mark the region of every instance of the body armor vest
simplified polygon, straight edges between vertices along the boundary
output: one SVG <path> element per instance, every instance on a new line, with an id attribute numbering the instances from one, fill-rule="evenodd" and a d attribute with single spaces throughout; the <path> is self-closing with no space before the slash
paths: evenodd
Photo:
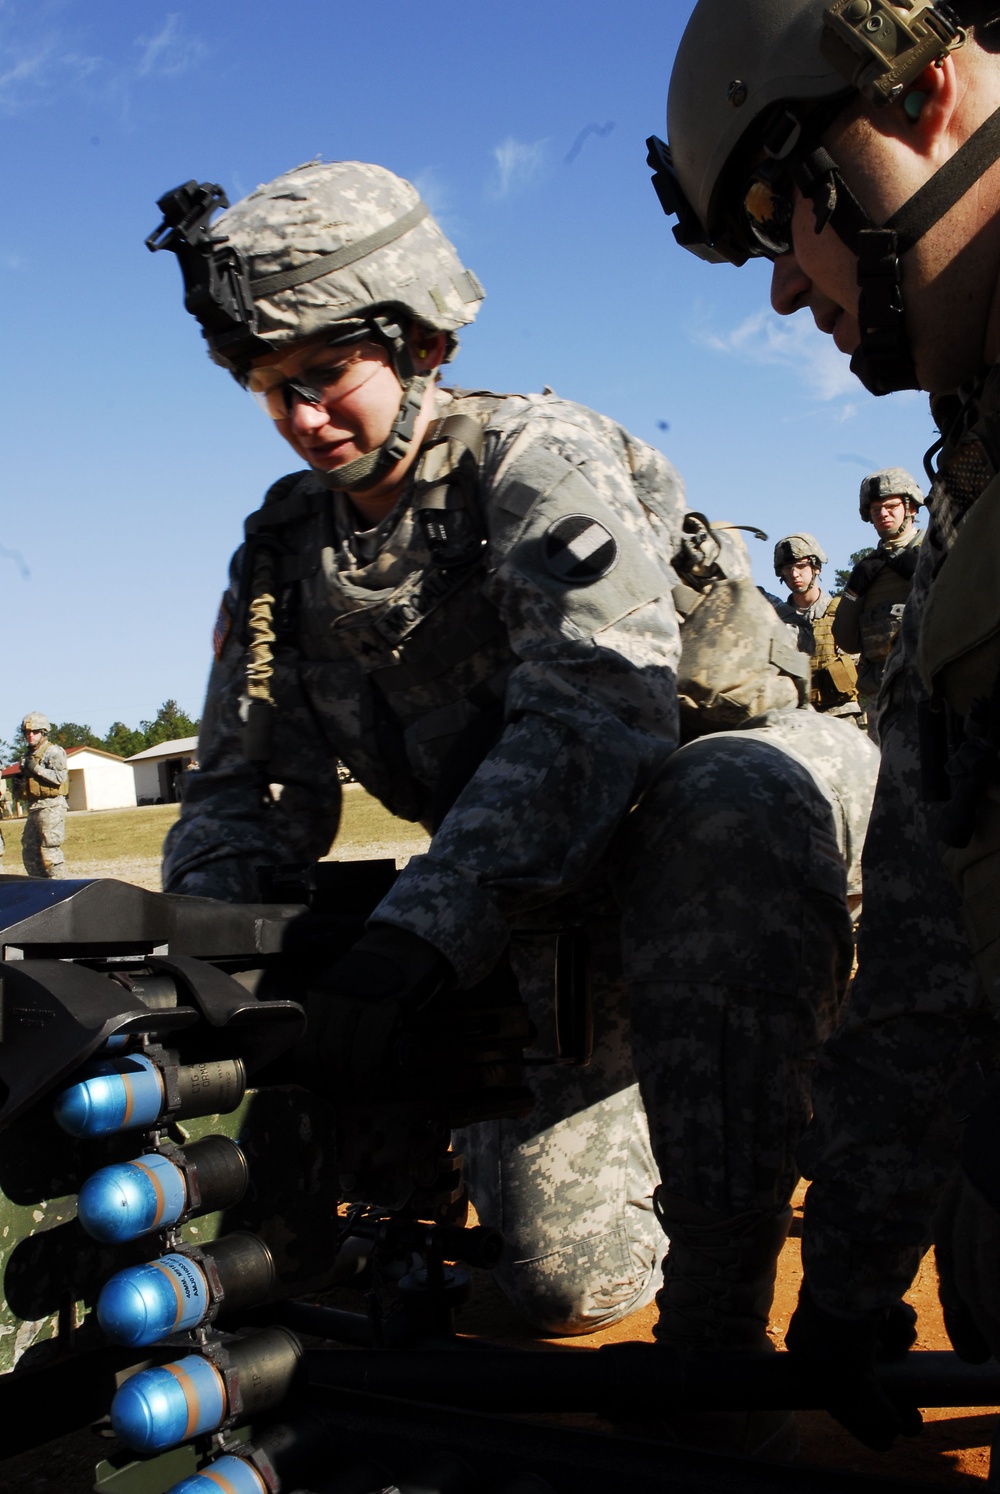
<path id="1" fill-rule="evenodd" d="M 833 621 L 840 598 L 834 598 L 822 617 L 813 620 L 812 625 L 815 647 L 811 657 L 812 677 L 809 702 L 818 710 L 828 710 L 857 699 L 857 670 L 852 659 L 838 649 L 833 637 Z"/>

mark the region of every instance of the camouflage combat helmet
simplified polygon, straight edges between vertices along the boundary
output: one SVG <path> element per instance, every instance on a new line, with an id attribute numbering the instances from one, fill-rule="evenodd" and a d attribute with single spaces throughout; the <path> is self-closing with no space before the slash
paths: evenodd
<path id="1" fill-rule="evenodd" d="M 923 491 L 912 475 L 903 468 L 893 467 L 872 473 L 862 480 L 859 498 L 859 511 L 863 522 L 871 522 L 871 504 L 876 501 L 892 497 L 899 497 L 907 500 L 908 516 L 925 501 Z"/>
<path id="2" fill-rule="evenodd" d="M 457 350 L 457 329 L 473 320 L 486 293 L 475 275 L 463 265 L 414 187 L 382 166 L 355 162 L 310 162 L 285 173 L 230 207 L 220 187 L 192 181 L 159 199 L 165 220 L 146 242 L 150 248 L 176 251 L 184 276 L 187 307 L 199 318 L 212 358 L 245 384 L 253 361 L 297 341 L 329 334 L 336 345 L 372 339 L 387 349 L 404 390 L 399 414 L 385 446 L 332 474 L 320 474 L 338 488 L 370 488 L 406 450 L 429 377 L 415 374 L 407 337 L 411 322 L 446 335 L 446 361 Z M 210 222 L 219 207 L 227 210 Z"/>
<path id="3" fill-rule="evenodd" d="M 828 560 L 827 555 L 814 536 L 804 531 L 786 536 L 777 542 L 774 549 L 774 568 L 776 576 L 781 577 L 783 568 L 801 559 L 809 559 L 817 573 Z"/>
<path id="4" fill-rule="evenodd" d="M 22 728 L 25 733 L 29 731 L 39 731 L 47 736 L 52 728 L 49 718 L 42 712 L 34 711 L 27 714 L 23 719 Z"/>
<path id="5" fill-rule="evenodd" d="M 698 0 L 677 52 L 670 85 L 667 116 L 669 146 L 653 137 L 648 141 L 655 186 L 665 211 L 678 217 L 674 233 L 680 243 L 702 258 L 741 265 L 754 254 L 774 258 L 790 250 L 792 188 L 812 201 L 818 230 L 828 222 L 859 260 L 861 344 L 851 363 L 855 372 L 875 394 L 917 384 L 905 328 L 901 292 L 885 267 L 917 242 L 1000 155 L 1000 117 L 972 150 L 963 145 L 949 162 L 939 190 L 919 192 L 883 225 L 873 223 L 851 192 L 820 137 L 840 111 L 860 96 L 876 107 L 901 98 L 927 67 L 967 42 L 955 14 L 965 8 L 924 0 L 713 0 Z"/>

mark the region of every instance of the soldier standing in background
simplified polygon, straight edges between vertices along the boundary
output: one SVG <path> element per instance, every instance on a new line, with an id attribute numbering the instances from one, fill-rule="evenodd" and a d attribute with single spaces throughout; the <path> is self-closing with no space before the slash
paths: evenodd
<path id="1" fill-rule="evenodd" d="M 858 687 L 861 704 L 867 715 L 869 734 L 877 744 L 876 706 L 886 662 L 900 630 L 903 609 L 911 589 L 922 533 L 914 522 L 924 495 L 914 478 L 902 468 L 888 468 L 869 475 L 861 482 L 859 510 L 862 520 L 872 524 L 880 538 L 874 553 L 858 562 L 851 573 L 833 625 L 833 638 L 840 649 L 859 654 Z"/>
<path id="2" fill-rule="evenodd" d="M 63 844 L 67 811 L 68 779 L 67 757 L 63 748 L 47 740 L 51 725 L 45 713 L 33 712 L 25 716 L 22 725 L 30 749 L 21 762 L 22 793 L 27 806 L 27 818 L 22 837 L 22 861 L 29 876 L 58 879 L 64 876 Z"/>
<path id="3" fill-rule="evenodd" d="M 832 597 L 821 586 L 821 571 L 828 558 L 815 537 L 808 533 L 799 533 L 786 536 L 777 542 L 774 552 L 775 575 L 784 581 L 790 592 L 786 605 L 793 613 L 796 622 L 810 624 L 813 636 L 810 701 L 816 710 L 837 716 L 853 718 L 855 724 L 863 725 L 858 697 L 858 672 L 850 652 L 839 646 L 834 638 L 834 621 L 841 599 Z"/>

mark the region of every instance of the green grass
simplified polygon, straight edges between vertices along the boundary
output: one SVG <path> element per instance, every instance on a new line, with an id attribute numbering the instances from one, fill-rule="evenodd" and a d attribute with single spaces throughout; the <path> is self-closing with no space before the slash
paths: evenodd
<path id="1" fill-rule="evenodd" d="M 176 804 L 68 815 L 64 849 L 67 862 L 94 863 L 138 860 L 159 861 L 164 837 L 180 811 Z M 420 827 L 395 818 L 358 785 L 347 785 L 342 820 L 336 843 L 336 854 L 343 858 L 383 843 L 391 847 L 411 843 L 416 851 L 426 840 Z M 8 872 L 20 870 L 20 843 L 25 820 L 3 820 Z"/>

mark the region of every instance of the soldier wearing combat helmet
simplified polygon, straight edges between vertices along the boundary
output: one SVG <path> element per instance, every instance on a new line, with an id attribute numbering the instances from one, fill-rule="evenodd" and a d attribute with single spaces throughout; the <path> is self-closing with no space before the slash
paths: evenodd
<path id="1" fill-rule="evenodd" d="M 21 793 L 27 805 L 27 817 L 22 838 L 22 861 L 29 876 L 55 878 L 64 877 L 63 845 L 67 810 L 68 776 L 67 756 L 63 748 L 48 741 L 51 725 L 47 716 L 40 712 L 31 712 L 23 718 L 22 727 L 29 750 L 21 762 Z"/>
<path id="2" fill-rule="evenodd" d="M 790 588 L 787 603 L 796 621 L 809 623 L 812 633 L 810 702 L 816 709 L 859 721 L 860 713 L 857 697 L 857 672 L 853 658 L 835 644 L 833 629 L 840 598 L 831 597 L 821 586 L 822 565 L 827 563 L 827 555 L 812 534 L 799 533 L 786 536 L 777 542 L 774 551 L 774 573 Z"/>
<path id="3" fill-rule="evenodd" d="M 995 769 L 1000 742 L 1000 568 L 1000 444 L 1000 7 L 995 0 L 698 0 L 677 54 L 668 101 L 668 144 L 649 142 L 659 194 L 681 244 L 708 260 L 770 259 L 772 306 L 783 315 L 807 308 L 873 394 L 915 386 L 929 390 L 940 438 L 928 454 L 930 520 L 880 696 L 881 774 L 865 852 L 865 909 L 850 1011 L 816 1066 L 813 1123 L 799 1151 L 810 1187 L 803 1242 L 804 1287 L 787 1339 L 791 1352 L 836 1374 L 835 1413 L 871 1446 L 887 1447 L 899 1431 L 915 1432 L 920 1415 L 881 1396 L 872 1369 L 875 1351 L 902 1353 L 913 1336 L 899 1301 L 915 1274 L 957 1147 L 949 1096 L 984 1040 L 978 1021 L 1000 992 L 1000 796 Z M 986 1167 L 970 1172 L 968 1137 L 961 1207 L 939 1214 L 938 1249 L 942 1297 L 956 1349 L 982 1357 L 1000 1351 L 1000 1218 L 1000 1183 L 994 1102 Z M 995 1052 L 979 1052 L 985 1070 L 996 1069 Z"/>
<path id="4" fill-rule="evenodd" d="M 910 592 L 922 534 L 914 522 L 924 495 L 913 477 L 902 468 L 888 468 L 867 476 L 861 483 L 859 509 L 862 520 L 873 524 L 879 541 L 875 551 L 858 562 L 851 573 L 833 625 L 833 636 L 839 646 L 859 655 L 858 684 L 860 698 L 867 715 L 871 737 L 877 742 L 876 704 L 888 656 L 899 632 L 903 609 Z"/>
<path id="5" fill-rule="evenodd" d="M 687 1345 L 763 1346 L 775 1261 L 786 1227 L 810 1056 L 838 1002 L 851 955 L 846 879 L 854 884 L 875 756 L 860 735 L 799 707 L 799 659 L 785 642 L 786 667 L 766 661 L 754 731 L 704 737 L 677 752 L 679 630 L 674 598 L 685 517 L 680 481 L 667 459 L 607 418 L 554 396 L 473 394 L 439 388 L 436 374 L 484 295 L 411 186 L 379 166 L 339 161 L 294 169 L 210 221 L 221 191 L 192 183 L 162 199 L 164 223 L 150 242 L 176 251 L 212 355 L 254 394 L 306 467 L 279 481 L 248 521 L 220 612 L 196 775 L 165 848 L 164 885 L 174 892 L 252 900 L 259 867 L 314 861 L 327 852 L 339 818 L 338 759 L 392 811 L 428 827 L 430 850 L 407 865 L 373 915 L 366 937 L 309 996 L 311 1083 L 335 1093 L 387 1065 L 398 1022 L 445 981 L 469 990 L 510 962 L 546 1052 L 551 1052 L 553 955 L 557 934 L 587 928 L 595 1009 L 594 1057 L 586 1068 L 531 1068 L 534 1111 L 474 1126 L 463 1140 L 472 1198 L 483 1222 L 502 1224 L 509 1246 L 498 1279 L 526 1316 L 549 1332 L 584 1333 L 652 1299 L 665 1227 L 671 1242 L 659 1333 Z M 692 612 L 722 550 L 721 542 L 694 564 Z M 794 852 L 772 832 L 793 805 L 801 832 Z M 746 1426 L 747 1441 L 772 1450 L 775 1429 Z"/>

